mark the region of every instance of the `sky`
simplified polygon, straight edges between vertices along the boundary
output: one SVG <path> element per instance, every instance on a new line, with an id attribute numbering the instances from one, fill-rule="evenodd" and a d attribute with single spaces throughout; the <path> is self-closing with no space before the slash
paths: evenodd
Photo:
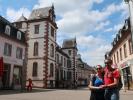
<path id="1" fill-rule="evenodd" d="M 107 51 L 111 50 L 112 46 L 111 47 L 111 43 L 120 29 L 121 29 L 124 24 L 125 19 L 127 19 L 129 15 L 128 6 L 129 5 L 125 4 L 123 0 L 0 0 L 0 15 L 12 22 L 16 21 L 22 14 L 26 17 L 28 18 L 33 9 L 41 8 L 43 7 L 52 6 L 52 4 L 54 4 L 56 17 L 56 22 L 58 27 L 57 34 L 57 43 L 61 46 L 63 42 L 64 39 L 69 39 L 77 37 L 76 38 L 79 55 L 80 54 L 83 61 L 92 66 L 99 64 L 103 65 L 104 61 L 104 56 Z"/>

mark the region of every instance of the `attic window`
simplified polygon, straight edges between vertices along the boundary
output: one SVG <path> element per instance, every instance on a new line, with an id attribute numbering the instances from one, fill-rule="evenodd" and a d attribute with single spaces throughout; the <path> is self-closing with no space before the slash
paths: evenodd
<path id="1" fill-rule="evenodd" d="M 21 32 L 19 30 L 17 33 L 17 39 L 21 40 Z"/>
<path id="2" fill-rule="evenodd" d="M 7 35 L 10 35 L 10 29 L 11 29 L 9 25 L 6 25 L 5 32 Z"/>
<path id="3" fill-rule="evenodd" d="M 121 29 L 120 28 L 119 33 L 120 39 L 122 36 Z"/>
<path id="4" fill-rule="evenodd" d="M 117 34 L 117 39 L 116 37 L 117 41 L 119 40 L 119 36 Z"/>
<path id="5" fill-rule="evenodd" d="M 127 31 L 128 27 L 128 20 L 126 20 L 125 23 L 125 28 Z"/>

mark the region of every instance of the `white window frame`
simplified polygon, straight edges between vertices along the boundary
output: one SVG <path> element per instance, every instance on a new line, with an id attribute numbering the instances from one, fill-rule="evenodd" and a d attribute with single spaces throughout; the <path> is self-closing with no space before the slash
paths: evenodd
<path id="1" fill-rule="evenodd" d="M 10 35 L 10 33 L 11 29 L 9 25 L 6 25 L 5 30 L 5 34 Z"/>

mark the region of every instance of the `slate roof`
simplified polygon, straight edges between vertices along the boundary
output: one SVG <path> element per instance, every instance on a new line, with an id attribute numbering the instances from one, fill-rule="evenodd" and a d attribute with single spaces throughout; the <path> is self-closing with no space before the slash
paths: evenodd
<path id="1" fill-rule="evenodd" d="M 77 45 L 75 37 L 74 39 L 72 39 L 64 40 L 63 43 L 62 48 L 75 48 L 76 47 L 77 49 Z"/>
<path id="2" fill-rule="evenodd" d="M 28 18 L 24 17 L 23 13 L 22 15 L 16 22 L 28 21 L 27 20 L 27 19 Z"/>
<path id="3" fill-rule="evenodd" d="M 49 11 L 53 8 L 51 7 L 46 7 L 44 8 L 34 9 L 30 15 L 28 19 L 30 20 L 35 19 L 45 18 L 49 16 Z"/>
<path id="4" fill-rule="evenodd" d="M 70 57 L 64 52 L 63 52 L 61 47 L 57 46 L 56 47 L 56 51 L 60 53 L 68 58 Z"/>

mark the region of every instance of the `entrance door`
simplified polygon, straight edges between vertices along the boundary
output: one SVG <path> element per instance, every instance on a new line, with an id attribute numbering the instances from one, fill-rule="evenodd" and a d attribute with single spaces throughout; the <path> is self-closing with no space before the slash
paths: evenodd
<path id="1" fill-rule="evenodd" d="M 14 66 L 13 79 L 13 86 L 14 84 L 13 88 L 18 89 L 22 88 L 21 87 L 22 81 L 22 71 L 20 66 Z"/>
<path id="2" fill-rule="evenodd" d="M 8 89 L 9 88 L 10 78 L 10 66 L 12 66 L 8 64 L 4 64 L 4 70 L 2 80 L 3 89 Z"/>

